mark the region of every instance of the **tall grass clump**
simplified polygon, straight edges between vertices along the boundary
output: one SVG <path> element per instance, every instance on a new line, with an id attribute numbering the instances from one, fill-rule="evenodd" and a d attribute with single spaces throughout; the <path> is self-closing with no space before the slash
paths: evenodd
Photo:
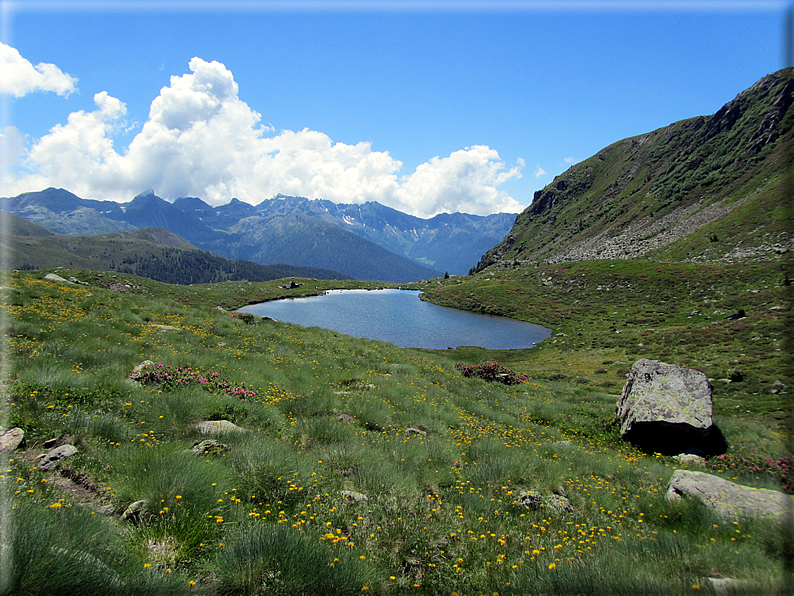
<path id="1" fill-rule="evenodd" d="M 188 594 L 186 579 L 144 567 L 144 563 L 126 552 L 125 545 L 112 520 L 93 515 L 79 507 L 66 507 L 57 502 L 44 509 L 36 505 L 22 504 L 14 509 L 12 521 L 16 537 L 11 548 L 11 566 L 9 594 L 58 594 L 80 596 L 88 594 L 139 595 L 155 594 L 172 595 Z"/>
<path id="2" fill-rule="evenodd" d="M 256 522 L 243 524 L 226 538 L 223 548 L 219 550 L 214 565 L 222 593 L 251 596 L 269 594 L 300 595 L 360 594 L 363 587 L 368 586 L 368 575 L 363 564 L 350 552 L 340 549 L 333 549 L 316 538 L 308 536 L 286 525 L 272 525 Z"/>
<path id="3" fill-rule="evenodd" d="M 68 417 L 66 419 L 65 429 L 69 434 L 78 435 L 88 434 L 103 441 L 112 443 L 119 442 L 126 442 L 131 439 L 132 432 L 130 427 L 124 420 L 117 417 L 106 414 L 91 414 L 80 411 L 76 411 Z"/>
<path id="4" fill-rule="evenodd" d="M 141 500 L 146 501 L 150 512 L 158 513 L 161 502 L 174 502 L 177 495 L 181 496 L 183 503 L 200 504 L 209 512 L 213 511 L 218 495 L 217 485 L 227 484 L 228 472 L 226 468 L 214 464 L 212 459 L 200 457 L 185 451 L 190 445 L 174 443 L 156 444 L 151 447 L 140 447 L 131 442 L 114 450 L 109 450 L 104 459 L 111 474 L 118 475 L 113 487 L 117 499 L 123 504 Z"/>
<path id="5" fill-rule="evenodd" d="M 310 463 L 319 461 L 304 454 L 299 454 L 285 441 L 267 437 L 252 437 L 246 439 L 245 451 L 234 452 L 229 456 L 232 470 L 236 479 L 236 488 L 242 494 L 256 502 L 270 505 L 275 508 L 286 510 L 303 502 L 307 497 L 310 488 L 320 480 L 316 474 L 312 475 L 315 469 Z"/>

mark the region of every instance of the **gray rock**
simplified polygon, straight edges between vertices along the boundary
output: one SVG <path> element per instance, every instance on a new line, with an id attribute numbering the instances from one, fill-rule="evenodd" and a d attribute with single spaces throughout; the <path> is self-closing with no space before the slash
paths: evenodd
<path id="1" fill-rule="evenodd" d="M 722 453 L 725 449 L 724 438 L 712 420 L 712 387 L 706 375 L 696 370 L 642 358 L 633 365 L 616 408 L 616 416 L 621 420 L 621 436 L 643 449 L 668 454 L 677 454 L 685 451 L 705 453 Z"/>
<path id="2" fill-rule="evenodd" d="M 685 496 L 697 499 L 727 518 L 736 518 L 740 516 L 783 518 L 794 506 L 794 497 L 768 489 L 759 489 L 743 486 L 706 473 L 679 469 L 675 471 L 668 485 L 666 501 L 676 501 Z"/>
<path id="3" fill-rule="evenodd" d="M 707 577 L 707 579 L 713 589 L 715 594 L 733 594 L 735 590 L 739 590 L 746 586 L 746 582 L 741 582 L 738 580 L 731 577 Z"/>
<path id="4" fill-rule="evenodd" d="M 196 455 L 213 455 L 220 454 L 230 449 L 230 447 L 214 439 L 206 439 L 196 443 L 189 451 L 190 452 Z"/>
<path id="5" fill-rule="evenodd" d="M 544 502 L 549 506 L 564 512 L 570 512 L 574 510 L 568 498 L 557 494 L 549 496 Z"/>
<path id="6" fill-rule="evenodd" d="M 424 436 L 428 433 L 419 429 L 413 428 L 409 428 L 404 432 L 409 435 L 419 435 Z"/>
<path id="7" fill-rule="evenodd" d="M 139 521 L 145 513 L 145 509 L 148 501 L 143 500 L 139 500 L 134 502 L 126 509 L 122 515 L 122 519 L 126 520 L 135 521 Z"/>
<path id="8" fill-rule="evenodd" d="M 0 438 L 0 453 L 8 453 L 12 452 L 25 443 L 24 431 L 19 428 L 13 428 L 4 432 Z"/>
<path id="9" fill-rule="evenodd" d="M 52 438 L 47 440 L 43 443 L 43 447 L 46 449 L 51 449 L 57 446 L 58 440 L 57 438 Z"/>
<path id="10" fill-rule="evenodd" d="M 214 420 L 212 421 L 206 421 L 196 424 L 196 427 L 201 434 L 215 434 L 233 432 L 245 432 L 245 429 L 238 426 L 227 420 Z"/>
<path id="11" fill-rule="evenodd" d="M 566 496 L 559 494 L 553 494 L 547 497 L 542 496 L 540 492 L 536 490 L 523 491 L 519 494 L 518 503 L 534 511 L 544 508 L 550 508 L 558 511 L 569 512 L 574 510 L 569 500 Z"/>
<path id="12" fill-rule="evenodd" d="M 367 496 L 361 493 L 353 491 L 348 490 L 344 490 L 339 493 L 344 499 L 356 502 L 361 502 L 368 501 Z"/>
<path id="13" fill-rule="evenodd" d="M 774 394 L 785 393 L 786 385 L 779 380 L 776 380 L 773 384 L 766 392 L 770 394 Z"/>
<path id="14" fill-rule="evenodd" d="M 41 458 L 37 466 L 38 469 L 47 471 L 55 467 L 60 461 L 69 457 L 77 453 L 79 451 L 72 445 L 66 444 L 51 450 Z"/>
<path id="15" fill-rule="evenodd" d="M 137 373 L 141 371 L 144 367 L 150 366 L 154 364 L 154 362 L 150 360 L 145 360 L 139 364 L 134 367 L 132 371 L 133 373 Z"/>
<path id="16" fill-rule="evenodd" d="M 673 457 L 673 459 L 684 465 L 690 465 L 700 467 L 706 467 L 706 460 L 698 455 L 692 454 L 680 454 Z"/>
<path id="17" fill-rule="evenodd" d="M 52 273 L 49 273 L 44 276 L 44 279 L 50 281 L 63 282 L 67 282 L 67 280 L 60 276 L 56 274 Z"/>
<path id="18" fill-rule="evenodd" d="M 532 490 L 529 491 L 522 491 L 519 495 L 519 503 L 533 510 L 537 510 L 545 504 L 542 496 L 539 492 Z"/>

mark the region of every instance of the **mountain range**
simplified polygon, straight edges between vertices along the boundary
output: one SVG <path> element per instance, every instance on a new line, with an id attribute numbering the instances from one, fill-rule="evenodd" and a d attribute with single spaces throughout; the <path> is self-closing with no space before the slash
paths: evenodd
<path id="1" fill-rule="evenodd" d="M 0 199 L 2 209 L 59 234 L 89 236 L 139 228 L 157 227 L 173 232 L 199 248 L 227 258 L 248 260 L 264 265 L 283 263 L 331 270 L 352 278 L 402 282 L 437 277 L 444 273 L 465 274 L 483 252 L 502 239 L 514 222 L 514 214 L 479 216 L 458 213 L 438 215 L 430 219 L 421 219 L 374 202 L 357 205 L 336 204 L 330 201 L 278 195 L 255 206 L 236 199 L 216 208 L 195 197 L 180 198 L 171 203 L 150 192 L 140 194 L 128 203 L 83 199 L 64 189 L 49 188 L 41 191 Z"/>
<path id="2" fill-rule="evenodd" d="M 680 121 L 655 131 L 618 141 L 556 177 L 549 185 L 535 193 L 533 201 L 516 219 L 515 225 L 500 243 L 483 255 L 473 272 L 481 271 L 494 264 L 547 263 L 604 259 L 643 259 L 698 262 L 780 259 L 792 249 L 791 215 L 794 137 L 794 68 L 787 68 L 765 77 L 710 116 L 700 116 Z"/>

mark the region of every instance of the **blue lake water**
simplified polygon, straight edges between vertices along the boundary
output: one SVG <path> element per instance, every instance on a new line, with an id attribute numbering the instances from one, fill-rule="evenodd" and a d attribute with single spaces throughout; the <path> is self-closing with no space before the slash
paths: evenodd
<path id="1" fill-rule="evenodd" d="M 320 296 L 272 301 L 240 308 L 238 312 L 245 312 L 307 327 L 319 327 L 358 337 L 387 341 L 399 346 L 432 349 L 456 348 L 460 346 L 475 346 L 495 350 L 528 348 L 550 336 L 551 330 L 544 327 L 507 318 L 480 314 L 438 306 L 418 299 L 419 291 L 387 290 L 334 290 Z"/>

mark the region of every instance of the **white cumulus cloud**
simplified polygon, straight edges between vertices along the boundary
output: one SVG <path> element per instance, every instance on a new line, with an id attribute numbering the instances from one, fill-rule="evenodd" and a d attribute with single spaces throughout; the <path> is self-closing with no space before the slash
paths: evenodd
<path id="1" fill-rule="evenodd" d="M 190 73 L 173 77 L 152 102 L 147 120 L 122 154 L 113 149 L 113 139 L 125 124 L 126 108 L 123 102 L 103 92 L 94 95 L 96 111 L 71 113 L 66 124 L 56 126 L 32 145 L 25 159 L 26 171 L 6 186 L 22 192 L 53 186 L 64 187 L 83 197 L 127 201 L 143 189 L 151 188 L 161 197 L 172 200 L 184 196 L 197 196 L 214 205 L 225 204 L 234 197 L 255 204 L 279 193 L 325 199 L 346 203 L 379 202 L 425 218 L 447 210 L 484 214 L 500 211 L 519 212 L 523 206 L 497 187 L 510 179 L 522 177 L 523 159 L 508 169 L 495 150 L 483 145 L 453 152 L 449 157 L 436 157 L 417 167 L 415 173 L 398 176 L 402 163 L 383 151 L 373 151 L 368 141 L 353 145 L 336 142 L 320 131 L 276 131 L 260 124 L 261 116 L 238 97 L 238 86 L 231 73 L 222 63 L 194 58 L 189 62 Z"/>
<path id="2" fill-rule="evenodd" d="M 538 164 L 534 173 L 534 174 L 536 178 L 539 177 L 546 175 L 546 173 Z"/>
<path id="3" fill-rule="evenodd" d="M 77 79 L 63 72 L 54 64 L 40 63 L 35 66 L 21 55 L 18 50 L 0 42 L 0 93 L 20 97 L 38 91 L 51 91 L 61 95 L 68 95 L 76 90 Z"/>
<path id="4" fill-rule="evenodd" d="M 521 177 L 521 164 L 506 171 L 505 166 L 500 159 L 497 151 L 486 146 L 475 146 L 454 152 L 447 158 L 434 157 L 429 162 L 419 165 L 414 173 L 403 177 L 395 195 L 397 202 L 396 208 L 411 213 L 420 213 L 430 216 L 440 213 L 458 211 L 477 214 L 499 211 L 508 212 L 518 212 L 523 208 L 516 200 L 495 188 L 512 178 Z"/>

